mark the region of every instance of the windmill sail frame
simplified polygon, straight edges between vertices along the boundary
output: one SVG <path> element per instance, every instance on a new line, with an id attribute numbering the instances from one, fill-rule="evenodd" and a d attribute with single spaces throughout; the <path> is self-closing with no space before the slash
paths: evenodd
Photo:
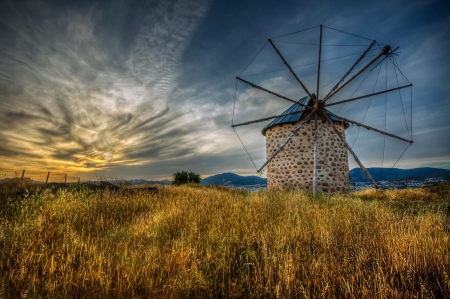
<path id="1" fill-rule="evenodd" d="M 316 83 L 316 93 L 311 93 L 300 79 L 277 47 L 272 39 L 268 39 L 268 41 L 287 68 L 305 92 L 313 103 L 312 107 L 302 102 L 293 100 L 289 98 L 237 76 L 236 79 L 258 89 L 299 106 L 300 111 L 287 112 L 280 115 L 263 118 L 234 125 L 232 125 L 233 128 L 258 122 L 274 119 L 271 124 L 282 117 L 290 115 L 298 115 L 300 121 L 300 115 L 307 111 L 311 111 L 305 118 L 278 147 L 266 161 L 257 171 L 259 173 L 281 152 L 303 126 L 312 119 L 314 119 L 314 139 L 313 154 L 314 158 L 313 185 L 313 191 L 315 196 L 317 189 L 317 170 L 318 126 L 318 116 L 326 120 L 350 153 L 374 187 L 378 189 L 378 185 L 364 166 L 356 154 L 336 127 L 330 117 L 331 116 L 344 123 L 344 131 L 346 124 L 351 123 L 375 132 L 406 142 L 413 143 L 413 141 L 346 118 L 340 116 L 327 110 L 326 107 L 359 100 L 381 94 L 387 93 L 409 87 L 412 87 L 412 84 L 392 88 L 382 91 L 343 100 L 333 103 L 326 103 L 330 98 L 337 94 L 347 85 L 359 76 L 372 65 L 384 56 L 383 60 L 390 57 L 394 53 L 389 45 L 384 46 L 379 53 L 361 68 L 345 82 L 345 78 L 351 73 L 367 54 L 376 42 L 374 39 L 369 46 L 342 77 L 338 82 L 323 99 L 319 99 L 319 90 L 321 65 L 323 25 L 320 25 L 320 34 L 319 41 L 317 74 Z"/>

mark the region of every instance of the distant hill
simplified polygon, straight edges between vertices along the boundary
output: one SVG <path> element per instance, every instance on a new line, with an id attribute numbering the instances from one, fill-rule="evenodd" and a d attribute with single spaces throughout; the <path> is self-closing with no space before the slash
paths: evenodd
<path id="1" fill-rule="evenodd" d="M 223 173 L 221 174 L 217 174 L 201 180 L 201 184 L 212 185 L 226 186 L 231 185 L 235 186 L 252 185 L 267 185 L 267 178 L 261 178 L 257 176 L 242 176 L 232 173 Z"/>
<path id="2" fill-rule="evenodd" d="M 444 169 L 424 167 L 425 168 L 403 169 L 394 168 L 389 172 L 388 168 L 368 168 L 368 171 L 374 179 L 376 181 L 386 180 L 387 181 L 410 180 L 423 180 L 429 178 L 442 178 L 450 181 L 450 170 Z M 350 180 L 353 182 L 368 182 L 368 180 L 360 168 L 355 168 L 350 171 Z M 389 174 L 385 177 L 388 172 Z"/>
<path id="3" fill-rule="evenodd" d="M 382 181 L 383 180 L 392 182 L 397 181 L 403 181 L 414 180 L 421 181 L 432 178 L 441 178 L 450 181 L 450 170 L 428 167 L 409 169 L 402 169 L 394 168 L 391 170 L 388 168 L 368 168 L 369 172 L 375 181 Z M 228 173 L 216 174 L 201 180 L 201 183 L 207 185 L 230 186 L 240 186 L 263 185 L 267 185 L 267 179 L 256 176 L 242 176 L 229 172 Z M 134 179 L 130 181 L 126 180 L 112 180 L 111 183 L 131 182 L 132 185 L 147 184 L 171 185 L 171 181 L 166 179 L 159 181 L 140 179 Z M 368 180 L 359 167 L 349 171 L 351 182 L 368 182 Z M 42 182 L 34 181 L 27 178 L 23 178 L 31 183 L 44 183 Z M 0 183 L 8 182 L 12 178 L 5 178 L 0 181 Z"/>
<path id="4" fill-rule="evenodd" d="M 394 168 L 391 170 L 386 178 L 385 177 L 389 170 L 389 168 L 368 168 L 369 172 L 376 181 L 386 180 L 387 181 L 412 180 L 422 180 L 430 178 L 442 178 L 450 181 L 450 170 L 425 167 L 424 168 L 406 169 L 402 169 Z M 242 176 L 229 172 L 227 173 L 217 174 L 204 179 L 200 182 L 203 184 L 212 185 L 227 186 L 231 185 L 235 186 L 252 185 L 267 185 L 267 179 L 256 176 Z M 368 182 L 368 180 L 363 173 L 360 168 L 355 168 L 350 171 L 350 180 L 353 182 Z"/>
<path id="5" fill-rule="evenodd" d="M 397 181 L 403 181 L 414 180 L 421 181 L 432 178 L 441 178 L 450 181 L 450 170 L 437 168 L 423 167 L 424 168 L 404 169 L 393 168 L 389 173 L 389 168 L 367 168 L 372 177 L 377 181 L 383 180 L 392 182 Z M 201 183 L 207 185 L 230 186 L 242 186 L 263 185 L 267 185 L 267 179 L 256 176 L 242 176 L 229 172 L 227 173 L 217 174 L 201 180 Z M 126 180 L 112 180 L 111 183 L 118 183 L 131 182 L 132 185 L 147 184 L 171 185 L 171 181 L 166 179 L 159 181 L 140 179 L 134 179 L 130 181 Z M 363 173 L 360 168 L 355 168 L 349 171 L 351 182 L 368 182 L 368 180 Z M 31 183 L 44 183 L 42 182 L 34 181 L 27 178 L 23 178 Z M 7 178 L 0 180 L 0 183 L 8 182 L 12 178 Z"/>

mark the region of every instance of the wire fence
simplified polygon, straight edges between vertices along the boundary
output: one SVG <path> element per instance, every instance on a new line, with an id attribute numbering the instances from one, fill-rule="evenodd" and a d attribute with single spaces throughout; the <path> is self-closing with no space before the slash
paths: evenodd
<path id="1" fill-rule="evenodd" d="M 98 180 L 82 180 L 81 177 L 76 176 L 69 174 L 60 172 L 44 171 L 21 170 L 5 169 L 0 169 L 0 183 L 15 179 L 25 180 L 29 183 L 39 184 L 60 183 L 93 183 Z"/>

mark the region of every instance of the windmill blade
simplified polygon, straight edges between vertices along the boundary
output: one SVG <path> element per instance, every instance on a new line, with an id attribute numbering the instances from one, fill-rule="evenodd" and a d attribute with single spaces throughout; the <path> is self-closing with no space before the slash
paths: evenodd
<path id="1" fill-rule="evenodd" d="M 260 122 L 265 121 L 272 119 L 290 115 L 298 114 L 307 111 L 314 109 L 314 107 L 308 107 L 310 108 L 306 108 L 300 111 L 290 112 L 292 113 L 287 113 L 275 116 L 272 116 L 255 120 L 237 124 L 231 126 L 232 128 L 236 127 Z"/>
<path id="2" fill-rule="evenodd" d="M 386 90 L 366 95 L 353 98 L 337 102 L 328 104 L 325 105 L 325 107 L 336 105 L 340 104 L 357 100 L 373 96 L 389 92 L 405 88 L 410 87 L 413 85 L 411 84 L 402 86 L 394 88 L 393 88 Z"/>
<path id="3" fill-rule="evenodd" d="M 351 123 L 357 125 L 357 126 L 365 128 L 369 130 L 372 130 L 387 136 L 401 140 L 406 142 L 413 143 L 413 141 L 401 137 L 394 134 L 389 133 L 375 128 L 358 122 L 344 118 L 333 113 L 329 111 L 327 112 L 329 113 L 343 121 Z"/>
<path id="4" fill-rule="evenodd" d="M 298 105 L 306 108 L 310 108 L 310 107 L 306 105 L 293 100 L 279 94 L 271 91 L 255 84 L 239 77 L 235 77 L 239 80 L 255 88 L 259 89 L 276 96 L 283 99 L 291 102 Z"/>
<path id="5" fill-rule="evenodd" d="M 385 46 L 379 54 L 375 57 L 365 66 L 355 74 L 347 81 L 340 87 L 330 94 L 323 99 L 324 103 L 326 101 L 338 92 L 348 84 L 351 82 L 365 70 L 383 55 L 387 55 L 392 47 L 388 46 L 389 45 Z"/>
<path id="6" fill-rule="evenodd" d="M 361 56 L 358 59 L 347 72 L 340 80 L 330 91 L 326 96 L 325 98 L 329 96 L 335 90 L 339 87 L 339 86 L 345 79 L 353 70 L 365 56 L 372 47 L 375 44 L 376 40 L 374 40 Z"/>
<path id="7" fill-rule="evenodd" d="M 314 198 L 316 196 L 317 186 L 317 140 L 318 136 L 317 134 L 318 126 L 317 111 L 315 114 L 315 130 L 313 154 L 314 163 L 313 172 L 313 194 Z M 316 89 L 316 93 L 317 101 L 315 101 L 317 106 L 319 106 L 323 109 L 322 101 L 319 101 L 319 93 L 320 77 L 321 61 L 322 45 L 322 41 L 323 27 L 321 23 L 320 28 L 319 46 L 318 59 L 318 69 L 317 76 Z"/>
<path id="8" fill-rule="evenodd" d="M 334 131 L 339 137 L 346 147 L 348 149 L 363 172 L 376 189 L 379 189 L 379 187 L 374 180 L 370 174 L 360 161 L 356 154 L 351 148 L 337 129 L 329 117 L 326 112 L 323 114 L 328 122 L 330 123 Z"/>
<path id="9" fill-rule="evenodd" d="M 261 168 L 257 170 L 257 173 L 261 172 L 265 167 L 272 159 L 276 157 L 276 156 L 289 142 L 296 134 L 301 128 L 310 118 L 313 114 L 315 114 L 317 110 L 315 108 L 306 118 L 306 119 L 299 124 L 299 126 L 294 129 L 288 137 L 278 148 L 271 156 L 261 167 Z"/>
<path id="10" fill-rule="evenodd" d="M 399 45 L 398 47 L 391 51 L 387 54 L 386 55 L 381 61 L 376 64 L 373 68 L 374 69 L 384 61 L 385 59 L 391 57 L 389 56 L 398 55 L 395 53 L 393 53 L 399 49 Z"/>
<path id="11" fill-rule="evenodd" d="M 316 102 L 316 100 L 311 94 L 306 87 L 298 77 L 293 70 L 286 60 L 284 58 L 281 53 L 275 45 L 271 39 L 268 39 L 272 46 L 280 57 L 289 70 L 308 95 L 309 97 L 313 99 L 314 102 Z"/>
<path id="12" fill-rule="evenodd" d="M 319 98 L 319 89 L 320 77 L 321 59 L 322 41 L 322 23 L 320 26 L 320 33 L 319 48 L 318 65 L 317 81 L 316 88 L 316 95 L 318 101 Z M 316 101 L 316 100 L 314 101 L 315 103 Z M 317 123 L 317 118 L 316 121 Z"/>

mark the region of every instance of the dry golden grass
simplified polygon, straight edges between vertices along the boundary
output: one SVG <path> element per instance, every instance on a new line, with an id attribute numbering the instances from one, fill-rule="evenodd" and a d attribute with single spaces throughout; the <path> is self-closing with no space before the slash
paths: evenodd
<path id="1" fill-rule="evenodd" d="M 14 188 L 1 192 L 0 225 L 0 298 L 227 298 L 450 298 L 450 221 L 447 208 L 450 202 L 448 185 L 436 191 L 423 189 L 377 192 L 371 190 L 340 196 L 321 195 L 314 199 L 305 192 L 250 192 L 202 186 L 161 187 L 158 195 L 139 194 L 131 196 L 76 190 L 50 192 L 21 199 L 11 195 Z"/>

